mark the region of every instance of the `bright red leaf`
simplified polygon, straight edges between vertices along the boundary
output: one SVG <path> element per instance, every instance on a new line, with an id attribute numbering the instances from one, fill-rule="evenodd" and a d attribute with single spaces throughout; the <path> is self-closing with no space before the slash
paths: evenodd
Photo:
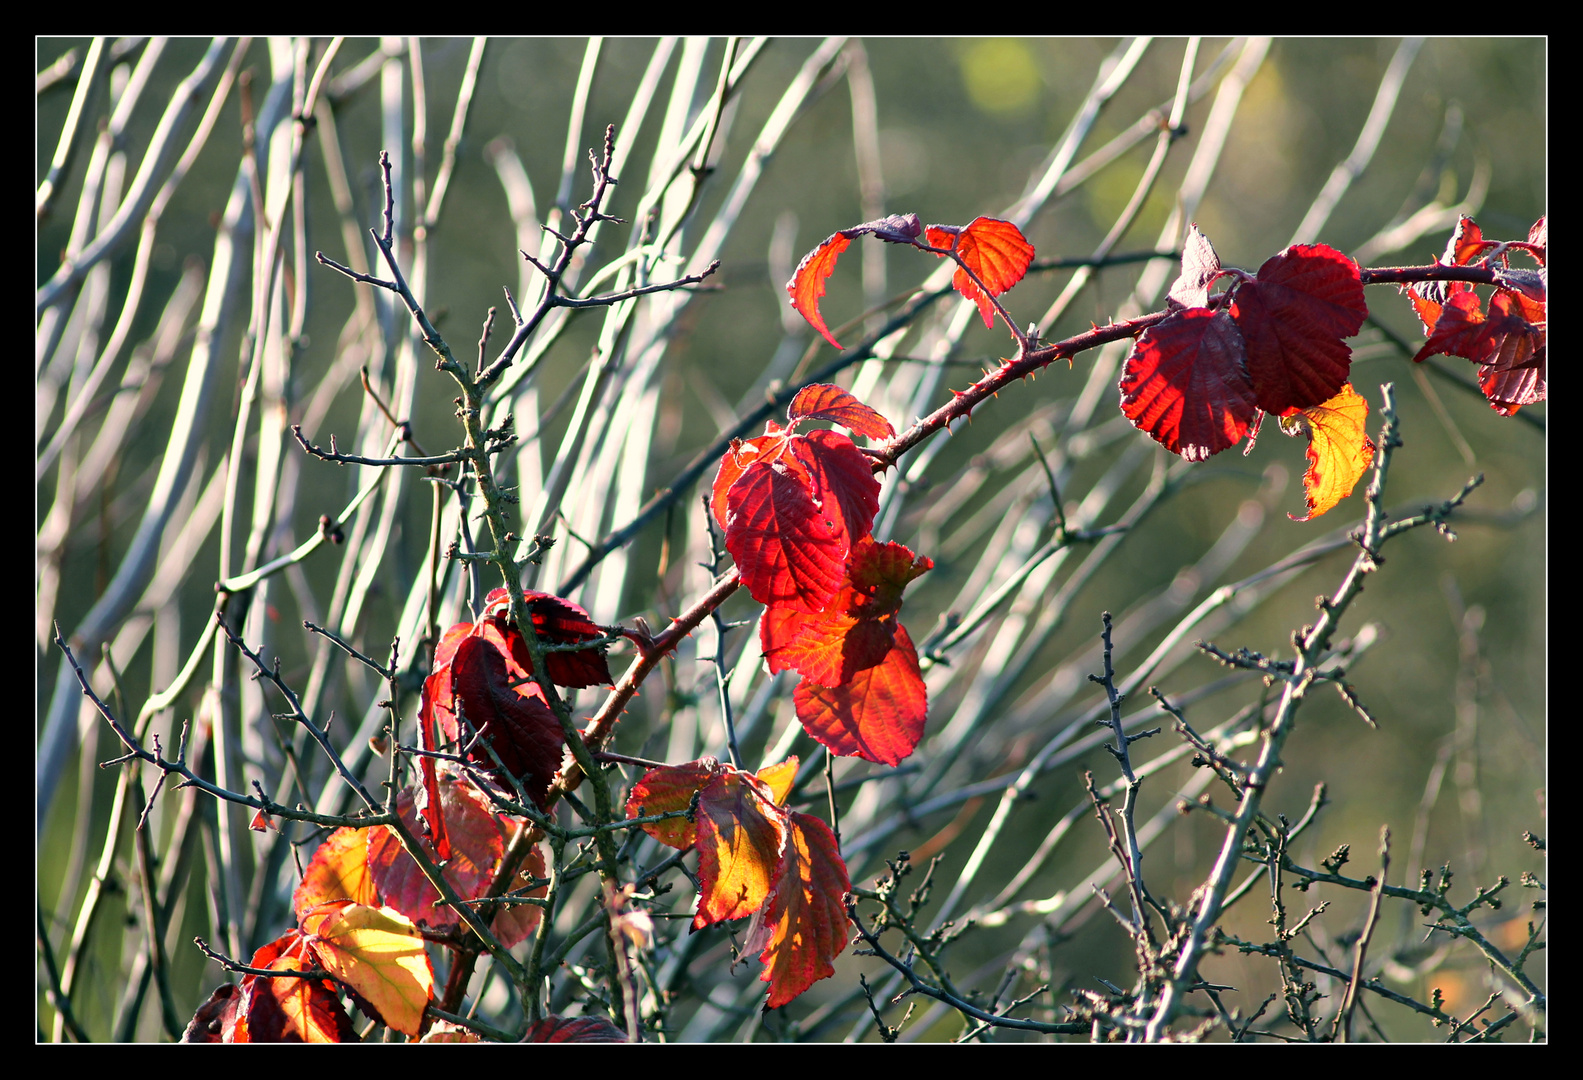
<path id="1" fill-rule="evenodd" d="M 794 670 L 816 683 L 835 687 L 849 681 L 857 672 L 880 664 L 890 654 L 903 590 L 910 581 L 933 567 L 932 559 L 916 557 L 903 544 L 881 544 L 866 536 L 853 548 L 843 586 L 824 611 L 813 614 L 786 608 L 768 608 L 760 625 L 762 650 L 771 671 Z"/>
<path id="2" fill-rule="evenodd" d="M 807 814 L 789 814 L 789 832 L 774 891 L 750 927 L 746 949 L 759 949 L 765 968 L 760 980 L 770 983 L 766 1008 L 777 1008 L 793 1000 L 816 981 L 834 974 L 833 960 L 846 948 L 848 932 L 844 897 L 852 887 L 834 835 L 824 822 Z"/>
<path id="3" fill-rule="evenodd" d="M 1133 423 L 1171 451 L 1190 461 L 1202 460 L 1241 441 L 1258 409 L 1253 383 L 1247 369 L 1244 342 L 1235 322 L 1224 309 L 1190 308 L 1169 316 L 1140 335 L 1126 363 L 1120 385 L 1122 411 Z"/>
<path id="4" fill-rule="evenodd" d="M 818 247 L 804 256 L 787 286 L 793 308 L 799 312 L 819 334 L 839 350 L 843 348 L 828 329 L 819 310 L 819 301 L 825 295 L 826 281 L 834 269 L 839 256 L 850 244 L 850 238 L 838 232 L 827 239 Z"/>
<path id="5" fill-rule="evenodd" d="M 1275 415 L 1320 404 L 1334 396 L 1347 380 L 1352 354 L 1343 339 L 1359 332 L 1367 313 L 1360 273 L 1352 259 L 1325 245 L 1295 245 L 1265 261 L 1254 280 L 1241 282 L 1232 299 L 1232 316 L 1245 342 L 1248 369 L 1258 407 Z"/>
<path id="6" fill-rule="evenodd" d="M 799 391 L 788 407 L 788 415 L 793 424 L 805 419 L 837 423 L 871 439 L 886 439 L 895 436 L 894 428 L 883 416 L 840 387 L 828 384 L 812 384 Z"/>
<path id="7" fill-rule="evenodd" d="M 711 506 L 725 533 L 725 542 L 749 591 L 762 604 L 821 611 L 839 589 L 852 544 L 867 534 L 878 508 L 879 486 L 868 459 L 845 435 L 822 429 L 799 435 L 794 431 L 802 420 L 847 418 L 869 431 L 879 431 L 883 418 L 835 387 L 816 386 L 799 393 L 786 430 L 771 421 L 764 436 L 734 445 L 724 456 L 713 487 Z"/>
<path id="8" fill-rule="evenodd" d="M 927 695 L 915 648 L 903 625 L 895 623 L 893 644 L 881 663 L 855 672 L 845 684 L 831 687 L 818 684 L 805 677 L 794 692 L 795 713 L 807 732 L 836 755 L 860 757 L 879 764 L 896 765 L 912 753 L 922 736 L 927 717 Z"/>
<path id="9" fill-rule="evenodd" d="M 989 296 L 999 296 L 1017 284 L 1025 274 L 1034 257 L 1035 250 L 1016 225 L 1010 222 L 986 217 L 979 217 L 964 227 L 930 225 L 925 233 L 931 247 L 953 249 L 989 291 Z M 976 303 L 987 328 L 993 328 L 995 311 L 989 299 L 960 265 L 952 278 L 953 287 L 965 298 Z"/>

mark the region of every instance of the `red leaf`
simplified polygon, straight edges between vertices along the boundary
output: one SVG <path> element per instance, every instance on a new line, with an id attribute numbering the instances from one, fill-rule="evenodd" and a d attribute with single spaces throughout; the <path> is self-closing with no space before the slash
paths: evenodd
<path id="1" fill-rule="evenodd" d="M 442 773 L 439 789 L 447 833 L 452 842 L 452 856 L 443 866 L 442 875 L 462 899 L 471 900 L 485 895 L 505 848 L 498 820 L 474 789 L 450 773 Z M 366 847 L 367 868 L 380 897 L 377 903 L 392 908 L 414 922 L 442 931 L 457 926 L 460 920 L 455 910 L 439 902 L 439 894 L 387 826 L 370 829 Z M 404 791 L 397 799 L 397 810 L 410 829 L 416 823 L 412 791 Z"/>
<path id="2" fill-rule="evenodd" d="M 962 260 L 984 284 L 991 296 L 999 296 L 1014 286 L 1022 279 L 1033 259 L 1035 250 L 1014 223 L 997 219 L 980 216 L 961 229 L 930 225 L 926 233 L 930 245 L 939 248 L 953 248 Z M 976 303 L 987 328 L 993 328 L 995 311 L 993 306 L 966 271 L 959 266 L 952 279 L 953 286 L 964 298 Z"/>
<path id="3" fill-rule="evenodd" d="M 896 765 L 912 753 L 922 735 L 927 717 L 927 696 L 915 649 L 903 625 L 895 623 L 893 646 L 881 664 L 855 672 L 847 683 L 835 687 L 823 686 L 804 678 L 794 692 L 795 712 L 807 732 L 836 755 L 860 757 L 879 764 Z"/>
<path id="4" fill-rule="evenodd" d="M 819 311 L 819 300 L 825 295 L 827 279 L 833 271 L 838 257 L 850 244 L 850 238 L 839 232 L 832 235 L 817 248 L 805 255 L 786 287 L 793 307 L 828 341 L 839 350 L 843 348 L 828 329 Z"/>
<path id="5" fill-rule="evenodd" d="M 723 457 L 712 489 L 711 508 L 717 522 L 722 529 L 726 528 L 729 515 L 729 491 L 749 467 L 756 463 L 769 463 L 779 459 L 790 437 L 772 420 L 767 423 L 767 434 L 748 441 L 734 441 Z"/>
<path id="6" fill-rule="evenodd" d="M 828 687 L 845 684 L 859 671 L 881 664 L 891 652 L 896 615 L 905 585 L 934 566 L 931 559 L 915 556 L 903 544 L 880 544 L 866 536 L 854 547 L 843 588 L 822 613 L 807 613 L 781 608 L 768 608 L 760 624 L 762 650 L 771 672 L 793 669 L 815 683 Z"/>
<path id="7" fill-rule="evenodd" d="M 821 610 L 840 586 L 842 570 L 848 551 L 848 538 L 838 513 L 824 513 L 815 498 L 806 471 L 794 461 L 752 464 L 730 488 L 725 543 L 737 566 L 742 579 L 754 599 L 767 606 L 787 606 L 810 611 Z"/>
<path id="8" fill-rule="evenodd" d="M 1420 362 L 1432 355 L 1442 354 L 1458 356 L 1483 364 L 1496 350 L 1496 341 L 1488 335 L 1480 298 L 1472 291 L 1456 292 L 1440 307 L 1425 344 L 1414 357 L 1415 362 Z"/>
<path id="9" fill-rule="evenodd" d="M 442 737 L 460 745 L 469 745 L 457 718 L 459 709 L 480 738 L 488 740 L 508 773 L 520 779 L 528 795 L 540 804 L 560 763 L 564 739 L 560 726 L 537 683 L 530 676 L 525 642 L 516 630 L 496 616 L 479 623 L 457 645 L 450 665 L 426 679 L 420 715 L 420 731 L 431 721 L 438 723 Z M 437 781 L 431 786 L 426 769 L 424 786 L 429 797 L 420 809 L 431 830 L 442 828 Z M 489 773 L 503 780 L 483 744 L 472 744 L 467 757 Z"/>
<path id="10" fill-rule="evenodd" d="M 824 821 L 806 814 L 791 813 L 785 848 L 773 893 L 748 932 L 747 950 L 761 948 L 760 958 L 766 966 L 760 980 L 770 983 L 766 1008 L 777 1008 L 791 1001 L 817 981 L 834 974 L 833 961 L 847 945 L 847 920 L 844 897 L 852 887 L 834 835 Z"/>
<path id="11" fill-rule="evenodd" d="M 1221 265 L 1213 246 L 1194 222 L 1184 240 L 1181 273 L 1169 291 L 1167 304 L 1171 309 L 1204 307 L 1208 301 L 1208 288 L 1221 271 Z"/>
<path id="12" fill-rule="evenodd" d="M 1491 300 L 1489 322 L 1492 334 L 1498 335 L 1496 349 L 1479 371 L 1480 385 L 1492 407 L 1504 415 L 1511 416 L 1522 406 L 1546 399 L 1546 330 L 1544 306 L 1530 301 L 1520 295 L 1500 290 Z"/>
<path id="13" fill-rule="evenodd" d="M 1244 281 L 1233 296 L 1232 315 L 1245 342 L 1248 369 L 1259 408 L 1275 414 L 1320 404 L 1334 396 L 1347 380 L 1352 354 L 1342 339 L 1357 333 L 1367 313 L 1359 270 L 1352 260 L 1326 245 L 1294 245 L 1265 262 L 1254 281 Z"/>
<path id="14" fill-rule="evenodd" d="M 843 425 L 852 431 L 872 439 L 886 439 L 894 436 L 895 432 L 888 420 L 876 411 L 837 386 L 826 384 L 812 384 L 799 391 L 790 404 L 788 414 L 794 426 L 798 421 L 806 419 L 827 421 Z"/>
<path id="15" fill-rule="evenodd" d="M 571 602 L 547 593 L 524 589 L 524 606 L 530 615 L 535 634 L 543 643 L 564 646 L 606 637 L 604 629 L 596 624 L 586 610 Z M 551 652 L 546 657 L 546 668 L 550 681 L 560 686 L 581 688 L 612 683 L 602 645 L 581 650 Z M 507 590 L 502 587 L 491 591 L 486 599 L 484 618 L 498 620 L 502 629 L 506 626 Z M 524 647 L 521 658 L 523 665 L 531 674 L 532 665 Z"/>
<path id="16" fill-rule="evenodd" d="M 628 817 L 667 813 L 687 809 L 694 793 L 702 789 L 725 768 L 716 758 L 705 758 L 675 766 L 664 766 L 650 770 L 634 786 L 625 805 Z M 640 826 L 651 836 L 663 843 L 679 850 L 684 850 L 696 841 L 696 824 L 681 817 Z"/>
<path id="17" fill-rule="evenodd" d="M 628 1042 L 626 1035 L 607 1019 L 595 1016 L 568 1018 L 551 1015 L 531 1025 L 522 1041 L 533 1043 L 592 1042 Z"/>
<path id="18" fill-rule="evenodd" d="M 841 557 L 843 562 L 857 541 L 868 534 L 877 513 L 880 484 L 874 475 L 870 461 L 847 436 L 828 430 L 815 430 L 790 440 L 790 449 L 809 479 L 811 493 L 819 512 L 835 519 L 844 549 Z"/>
<path id="19" fill-rule="evenodd" d="M 1120 384 L 1122 411 L 1133 423 L 1171 451 L 1190 461 L 1202 460 L 1241 441 L 1257 410 L 1253 383 L 1246 368 L 1243 337 L 1226 311 L 1190 308 L 1165 318 L 1138 338 L 1127 361 Z"/>

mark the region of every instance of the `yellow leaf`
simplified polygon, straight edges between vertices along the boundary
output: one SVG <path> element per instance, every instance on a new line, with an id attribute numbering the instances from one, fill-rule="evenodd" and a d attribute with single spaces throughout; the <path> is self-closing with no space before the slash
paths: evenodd
<path id="1" fill-rule="evenodd" d="M 1371 465 L 1376 448 L 1365 432 L 1368 410 L 1367 401 L 1347 383 L 1332 399 L 1280 420 L 1284 431 L 1294 435 L 1297 429 L 1306 426 L 1311 437 L 1307 453 L 1308 467 L 1303 479 L 1308 514 L 1302 518 L 1287 514 L 1294 521 L 1308 521 L 1325 513 L 1351 494 L 1357 482 Z"/>
<path id="2" fill-rule="evenodd" d="M 784 806 L 789 796 L 798 771 L 799 759 L 796 755 L 778 764 L 765 766 L 758 771 L 756 775 L 759 780 L 770 788 L 775 805 Z"/>
<path id="3" fill-rule="evenodd" d="M 427 1002 L 432 998 L 434 976 L 424 943 L 413 923 L 391 908 L 378 908 L 344 901 L 324 904 L 302 917 L 301 928 L 311 939 L 324 968 L 351 987 L 374 1007 L 389 1026 L 413 1036 L 418 1033 Z"/>

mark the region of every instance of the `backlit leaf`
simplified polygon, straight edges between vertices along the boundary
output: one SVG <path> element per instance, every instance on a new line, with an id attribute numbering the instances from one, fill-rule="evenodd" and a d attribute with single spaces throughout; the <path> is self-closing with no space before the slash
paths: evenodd
<path id="1" fill-rule="evenodd" d="M 1367 313 L 1360 273 L 1354 261 L 1326 245 L 1295 245 L 1264 262 L 1255 280 L 1241 282 L 1232 300 L 1232 315 L 1245 343 L 1248 370 L 1258 407 L 1274 415 L 1323 403 L 1335 395 L 1348 378 L 1352 352 L 1342 339 L 1357 334 Z"/>
<path id="2" fill-rule="evenodd" d="M 664 766 L 650 770 L 633 787 L 626 805 L 626 815 L 632 817 L 668 813 L 688 809 L 695 792 L 700 791 L 725 768 L 716 758 L 706 757 L 695 761 L 673 766 Z M 679 817 L 642 825 L 645 832 L 666 845 L 682 850 L 692 845 L 696 837 L 695 823 Z"/>
<path id="3" fill-rule="evenodd" d="M 839 350 L 843 348 L 828 329 L 819 310 L 819 301 L 825 295 L 827 279 L 833 271 L 839 255 L 847 249 L 851 242 L 848 237 L 838 232 L 827 239 L 818 247 L 804 256 L 786 287 L 793 307 L 831 344 Z"/>
<path id="4" fill-rule="evenodd" d="M 815 982 L 834 974 L 833 960 L 846 948 L 848 935 L 844 896 L 852 887 L 834 835 L 823 820 L 795 812 L 790 817 L 787 842 L 776 886 L 761 914 L 756 916 L 748 934 L 747 950 L 761 949 L 760 958 L 766 966 L 760 979 L 769 983 L 767 1008 L 777 1008 L 793 1000 Z"/>
<path id="5" fill-rule="evenodd" d="M 320 904 L 334 900 L 349 899 L 363 904 L 378 905 L 378 893 L 368 868 L 367 852 L 369 830 L 343 827 L 334 831 L 319 846 L 304 871 L 302 879 L 293 895 L 293 909 L 298 919 L 305 912 Z"/>
<path id="6" fill-rule="evenodd" d="M 801 389 L 789 405 L 788 414 L 793 422 L 805 419 L 820 420 L 841 424 L 854 432 L 872 439 L 883 439 L 893 437 L 895 433 L 890 423 L 879 413 L 839 387 L 827 384 L 814 384 Z"/>
<path id="7" fill-rule="evenodd" d="M 1171 451 L 1190 461 L 1202 460 L 1241 441 L 1257 410 L 1253 383 L 1246 368 L 1243 338 L 1227 311 L 1190 308 L 1171 315 L 1139 336 L 1120 379 L 1121 410 L 1135 425 Z"/>
<path id="8" fill-rule="evenodd" d="M 959 266 L 952 278 L 953 287 L 966 299 L 976 303 L 987 328 L 993 328 L 995 311 L 988 296 L 999 296 L 1017 284 L 1025 274 L 1034 257 L 1035 250 L 1014 223 L 986 217 L 979 217 L 961 229 L 931 225 L 926 232 L 930 246 L 946 248 L 954 247 L 958 255 L 990 292 L 987 297 L 965 270 Z"/>
<path id="9" fill-rule="evenodd" d="M 927 695 L 915 649 L 903 625 L 895 623 L 893 645 L 881 664 L 855 672 L 847 683 L 833 687 L 823 686 L 804 678 L 793 693 L 796 713 L 808 734 L 839 756 L 858 756 L 878 764 L 896 765 L 912 753 L 921 737 L 927 720 Z"/>
<path id="10" fill-rule="evenodd" d="M 1293 520 L 1308 521 L 1325 513 L 1351 494 L 1357 482 L 1371 466 L 1376 448 L 1365 432 L 1368 410 L 1367 401 L 1347 383 L 1336 396 L 1321 405 L 1309 407 L 1281 420 L 1283 429 L 1292 435 L 1305 426 L 1311 436 L 1307 453 L 1308 467 L 1303 478 L 1308 513 L 1302 519 L 1288 513 Z"/>
<path id="11" fill-rule="evenodd" d="M 491 924 L 491 929 L 502 945 L 508 948 L 527 940 L 536 931 L 545 909 L 537 905 L 522 903 L 503 904 Z M 542 845 L 537 845 L 532 848 L 508 891 L 515 895 L 543 898 L 548 894 L 548 884 L 530 887 L 530 879 L 544 879 L 548 877 Z"/>
<path id="12" fill-rule="evenodd" d="M 343 901 L 324 905 L 308 913 L 301 921 L 301 929 L 310 940 L 322 966 L 368 1001 L 390 1027 L 410 1035 L 417 1035 L 427 1003 L 432 996 L 434 976 L 422 939 L 413 923 L 392 909 L 371 907 Z"/>
<path id="13" fill-rule="evenodd" d="M 698 873 L 700 888 L 699 907 L 692 923 L 694 930 L 723 921 L 748 917 L 758 910 L 770 892 L 786 837 L 785 810 L 775 805 L 770 791 L 751 774 L 725 768 L 704 787 L 697 815 L 696 846 L 699 853 Z"/>

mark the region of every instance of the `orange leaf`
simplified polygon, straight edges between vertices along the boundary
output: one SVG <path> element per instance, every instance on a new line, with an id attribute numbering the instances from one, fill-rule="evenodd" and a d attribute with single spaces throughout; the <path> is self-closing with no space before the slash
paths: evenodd
<path id="1" fill-rule="evenodd" d="M 726 768 L 703 791 L 697 816 L 698 873 L 700 884 L 699 907 L 692 924 L 695 930 L 718 922 L 747 917 L 759 909 L 771 889 L 785 839 L 785 811 L 775 805 L 767 789 L 751 775 Z"/>
<path id="2" fill-rule="evenodd" d="M 927 717 L 927 696 L 915 648 L 902 624 L 896 622 L 894 644 L 882 663 L 855 673 L 847 683 L 833 687 L 818 685 L 805 677 L 794 692 L 795 712 L 806 731 L 836 755 L 860 757 L 879 764 L 896 765 L 912 753 L 922 735 Z"/>
<path id="3" fill-rule="evenodd" d="M 309 939 L 323 967 L 362 996 L 391 1028 L 412 1035 L 418 1034 L 426 1005 L 432 996 L 434 974 L 422 939 L 413 923 L 396 911 L 342 901 L 322 905 L 301 918 L 301 929 Z"/>
<path id="4" fill-rule="evenodd" d="M 1302 518 L 1287 514 L 1294 521 L 1308 521 L 1325 513 L 1351 494 L 1357 482 L 1371 465 L 1376 448 L 1364 431 L 1369 409 L 1366 400 L 1347 383 L 1337 395 L 1322 404 L 1295 412 L 1281 419 L 1282 429 L 1293 435 L 1305 425 L 1310 435 L 1310 445 L 1307 451 L 1308 468 L 1303 478 L 1308 514 Z"/>
<path id="5" fill-rule="evenodd" d="M 326 902 L 345 899 L 371 905 L 378 904 L 377 892 L 367 865 L 367 830 L 344 827 L 336 830 L 320 845 L 304 872 L 293 898 L 294 911 L 298 918 L 311 909 Z"/>
<path id="6" fill-rule="evenodd" d="M 832 235 L 817 248 L 804 257 L 786 287 L 793 307 L 828 341 L 839 350 L 843 348 L 828 329 L 819 311 L 819 300 L 825 295 L 827 279 L 833 271 L 839 255 L 847 249 L 851 241 L 849 237 L 839 232 Z"/>
<path id="7" fill-rule="evenodd" d="M 847 945 L 847 920 L 843 896 L 852 888 L 835 836 L 821 819 L 795 812 L 790 817 L 788 838 L 774 891 L 761 914 L 755 918 L 748 936 L 746 950 L 762 948 L 760 958 L 766 966 L 760 980 L 770 983 L 767 1008 L 776 1008 L 794 999 L 815 982 L 834 974 L 833 960 Z"/>
<path id="8" fill-rule="evenodd" d="M 872 439 L 892 438 L 895 433 L 889 421 L 879 413 L 839 387 L 828 384 L 811 384 L 798 392 L 788 407 L 788 414 L 793 426 L 802 419 L 824 420 L 840 424 L 857 433 Z"/>
<path id="9" fill-rule="evenodd" d="M 676 766 L 665 766 L 651 770 L 634 785 L 626 805 L 627 816 L 632 817 L 668 813 L 687 809 L 695 792 L 699 791 L 726 767 L 713 757 L 704 758 Z M 683 851 L 696 841 L 696 825 L 685 818 L 680 817 L 640 826 L 651 836 L 662 843 Z"/>
<path id="10" fill-rule="evenodd" d="M 508 948 L 528 939 L 538 927 L 544 909 L 534 904 L 514 903 L 502 906 L 492 925 L 492 930 L 502 945 Z M 535 845 L 530 851 L 512 884 L 510 892 L 527 897 L 545 897 L 549 891 L 547 883 L 528 890 L 531 878 L 544 879 L 548 877 L 542 846 Z"/>
<path id="11" fill-rule="evenodd" d="M 926 234 L 929 244 L 935 247 L 953 247 L 951 233 L 956 233 L 954 246 L 958 255 L 988 289 L 991 296 L 999 296 L 1017 284 L 1025 274 L 1034 257 L 1035 250 L 1016 225 L 1011 222 L 979 216 L 960 231 L 938 226 L 930 226 Z M 959 267 L 952 278 L 953 287 L 965 298 L 976 303 L 987 328 L 993 328 L 995 311 L 993 306 L 966 271 Z"/>

